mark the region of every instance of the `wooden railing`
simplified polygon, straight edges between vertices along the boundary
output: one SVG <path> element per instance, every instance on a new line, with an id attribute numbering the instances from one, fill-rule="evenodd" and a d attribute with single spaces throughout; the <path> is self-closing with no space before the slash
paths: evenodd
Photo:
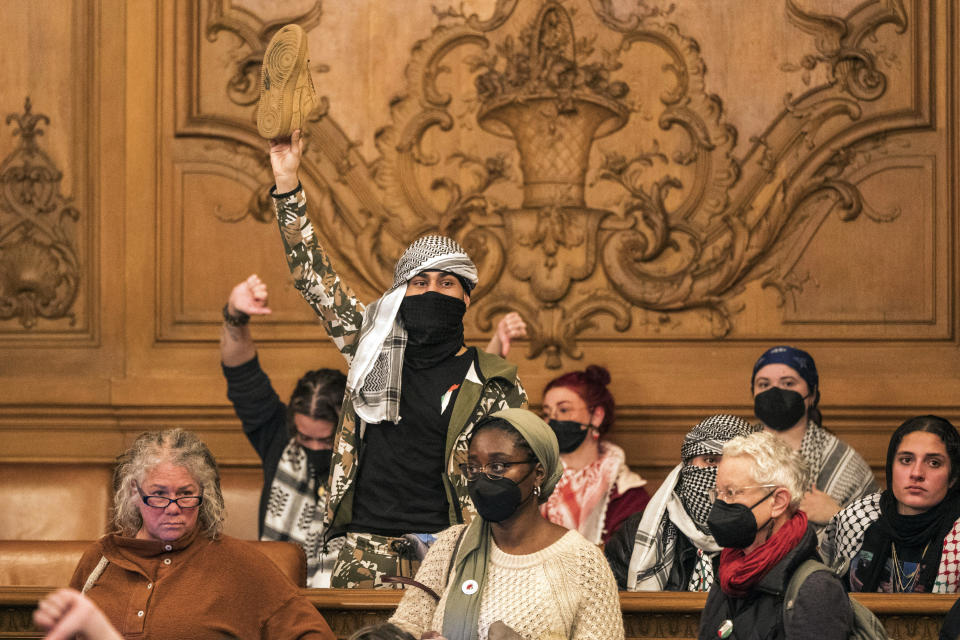
<path id="1" fill-rule="evenodd" d="M 647 593 L 620 593 L 627 640 L 648 640 L 668 638 L 696 638 L 699 616 L 705 601 L 705 594 L 665 592 Z M 896 596 L 884 594 L 855 594 L 856 598 L 877 614 L 884 623 L 891 637 L 897 640 L 937 640 L 943 617 L 957 599 L 955 595 L 925 595 Z M 402 594 L 398 591 L 380 590 L 304 589 L 303 593 L 325 617 L 339 638 L 348 638 L 351 633 L 360 627 L 387 619 L 395 608 Z M 0 587 L 0 638 L 37 638 L 43 636 L 32 626 L 31 615 L 38 602 L 50 589 L 42 587 Z"/>

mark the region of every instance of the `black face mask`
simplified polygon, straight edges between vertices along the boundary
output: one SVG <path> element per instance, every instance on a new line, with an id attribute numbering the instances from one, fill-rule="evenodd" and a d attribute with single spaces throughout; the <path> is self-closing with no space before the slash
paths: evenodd
<path id="1" fill-rule="evenodd" d="M 548 423 L 556 436 L 558 443 L 560 453 L 569 453 L 577 449 L 585 439 L 591 425 L 587 424 L 583 424 L 575 421 L 563 421 L 550 419 Z"/>
<path id="2" fill-rule="evenodd" d="M 316 476 L 327 476 L 331 463 L 332 449 L 316 450 L 308 449 L 303 447 L 309 464 L 314 470 Z"/>
<path id="3" fill-rule="evenodd" d="M 402 300 L 399 310 L 399 316 L 408 334 L 408 339 L 404 359 L 404 364 L 420 369 L 432 366 L 455 354 L 464 344 L 463 331 L 463 318 L 466 311 L 466 303 L 461 299 L 432 291 L 421 294 L 408 296 Z"/>
<path id="4" fill-rule="evenodd" d="M 714 539 L 719 546 L 726 548 L 743 549 L 751 545 L 756 538 L 759 529 L 752 509 L 773 495 L 775 489 L 749 507 L 738 503 L 729 504 L 718 498 L 714 503 L 707 520 L 708 527 Z"/>
<path id="5" fill-rule="evenodd" d="M 532 489 L 527 498 L 522 498 L 519 484 L 511 479 L 503 477 L 493 481 L 484 474 L 480 474 L 478 478 L 468 483 L 468 493 L 479 515 L 486 521 L 498 523 L 510 518 L 533 494 Z M 521 480 L 521 482 L 532 473 L 532 469 Z"/>
<path id="6" fill-rule="evenodd" d="M 784 431 L 794 426 L 806 414 L 805 398 L 798 392 L 777 387 L 773 387 L 755 395 L 755 405 L 754 410 L 756 417 L 773 430 L 778 431 Z"/>

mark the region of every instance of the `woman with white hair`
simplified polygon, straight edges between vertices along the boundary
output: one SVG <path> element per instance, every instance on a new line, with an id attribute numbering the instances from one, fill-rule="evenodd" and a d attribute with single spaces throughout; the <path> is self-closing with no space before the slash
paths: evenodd
<path id="1" fill-rule="evenodd" d="M 816 571 L 803 581 L 792 604 L 790 617 L 784 616 L 784 597 L 794 572 L 808 559 L 816 559 L 817 534 L 798 504 L 809 486 L 809 469 L 803 458 L 781 439 L 767 431 L 731 439 L 723 448 L 723 457 L 717 469 L 716 487 L 712 492 L 714 503 L 708 518 L 708 525 L 716 542 L 722 547 L 717 578 L 709 594 L 700 621 L 699 638 L 817 638 L 821 640 L 846 639 L 854 620 L 847 595 L 840 581 L 830 571 Z"/>
<path id="2" fill-rule="evenodd" d="M 121 457 L 115 473 L 114 532 L 103 537 L 84 553 L 69 585 L 87 595 L 121 634 L 153 638 L 210 638 L 237 637 L 334 639 L 333 633 L 322 617 L 272 561 L 247 543 L 222 534 L 224 504 L 216 461 L 204 443 L 193 433 L 180 429 L 141 434 Z"/>

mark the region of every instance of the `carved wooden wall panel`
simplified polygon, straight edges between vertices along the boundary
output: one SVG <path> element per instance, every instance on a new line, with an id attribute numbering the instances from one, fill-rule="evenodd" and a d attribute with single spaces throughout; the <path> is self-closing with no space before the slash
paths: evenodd
<path id="1" fill-rule="evenodd" d="M 291 285 L 265 192 L 271 183 L 265 145 L 254 130 L 257 73 L 264 45 L 278 26 L 294 19 L 308 29 L 314 79 L 327 109 L 310 125 L 304 179 L 318 233 L 346 278 L 366 301 L 381 292 L 404 245 L 427 230 L 461 239 L 479 263 L 482 281 L 467 318 L 469 340 L 481 344 L 500 315 L 515 308 L 525 315 L 533 336 L 512 351 L 535 405 L 545 382 L 562 370 L 595 362 L 609 367 L 621 410 L 614 438 L 628 447 L 629 460 L 656 481 L 675 461 L 681 434 L 703 416 L 721 409 L 749 416 L 748 372 L 756 356 L 773 342 L 794 342 L 812 351 L 820 367 L 827 424 L 880 466 L 887 433 L 909 415 L 933 410 L 960 419 L 957 279 L 958 213 L 958 8 L 949 0 L 733 0 L 477 0 L 463 3 L 168 0 L 159 3 L 81 2 L 20 4 L 3 21 L 2 115 L 18 114 L 0 134 L 0 428 L 8 458 L 108 460 L 139 429 L 180 423 L 201 430 L 229 464 L 256 464 L 225 403 L 217 351 L 221 307 L 232 285 L 254 271 L 270 284 L 273 315 L 254 322 L 261 358 L 283 396 L 303 369 L 343 365 Z M 19 162 L 26 96 L 45 134 L 32 138 L 60 182 L 10 180 L 4 171 Z M 53 314 L 10 312 L 10 290 L 29 273 L 56 273 L 63 301 Z M 9 194 L 55 194 L 56 210 L 32 214 L 44 240 L 20 242 Z M 23 256 L 39 243 L 51 253 L 62 208 L 69 208 L 55 269 Z"/>
<path id="2" fill-rule="evenodd" d="M 90 159 L 95 159 L 90 94 L 93 87 L 93 13 L 89 2 L 53 3 L 39 2 L 5 17 L 4 49 L 19 55 L 6 57 L 0 77 L 4 90 L 0 155 L 0 343 L 7 346 L 41 344 L 54 341 L 89 345 L 96 337 L 96 274 L 91 256 L 95 253 L 94 236 L 97 224 Z M 43 14 L 50 17 L 47 28 L 38 32 L 32 28 Z M 44 62 L 61 57 L 63 63 L 50 68 Z"/>
<path id="3" fill-rule="evenodd" d="M 435 12 L 433 32 L 423 29 L 414 47 L 378 32 L 397 22 L 407 7 L 311 7 L 284 15 L 216 2 L 178 6 L 177 129 L 188 155 L 220 153 L 244 187 L 228 201 L 248 199 L 248 216 L 268 223 L 261 142 L 251 140 L 257 64 L 265 41 L 282 21 L 298 20 L 310 31 L 317 81 L 327 101 L 327 112 L 309 127 L 308 173 L 320 233 L 341 267 L 370 298 L 382 289 L 396 256 L 410 239 L 429 230 L 453 234 L 475 252 L 484 281 L 474 297 L 474 337 L 481 337 L 498 315 L 515 308 L 526 317 L 533 335 L 527 355 L 551 368 L 576 364 L 584 345 L 612 340 L 717 339 L 943 339 L 952 336 L 950 217 L 937 185 L 947 185 L 946 136 L 919 133 L 934 126 L 933 7 L 921 1 L 875 2 L 854 10 L 843 3 L 784 3 L 761 17 L 781 39 L 751 39 L 755 5 L 689 2 L 663 7 L 605 1 L 520 3 L 504 0 Z M 364 47 L 341 47 L 344 33 L 385 53 L 366 77 L 335 75 L 338 66 L 355 70 L 370 54 Z M 395 91 L 388 115 L 365 100 L 376 91 L 358 92 L 356 85 L 378 86 L 381 81 Z M 209 136 L 229 138 L 217 152 Z M 198 181 L 217 200 L 217 187 Z M 233 202 L 233 219 L 246 214 Z"/>

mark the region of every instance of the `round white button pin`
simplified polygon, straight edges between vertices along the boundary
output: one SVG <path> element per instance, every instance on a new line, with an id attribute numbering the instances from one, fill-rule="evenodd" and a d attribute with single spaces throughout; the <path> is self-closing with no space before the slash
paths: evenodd
<path id="1" fill-rule="evenodd" d="M 469 579 L 462 583 L 461 588 L 462 592 L 467 595 L 472 595 L 477 592 L 478 588 L 478 584 L 475 580 Z"/>

